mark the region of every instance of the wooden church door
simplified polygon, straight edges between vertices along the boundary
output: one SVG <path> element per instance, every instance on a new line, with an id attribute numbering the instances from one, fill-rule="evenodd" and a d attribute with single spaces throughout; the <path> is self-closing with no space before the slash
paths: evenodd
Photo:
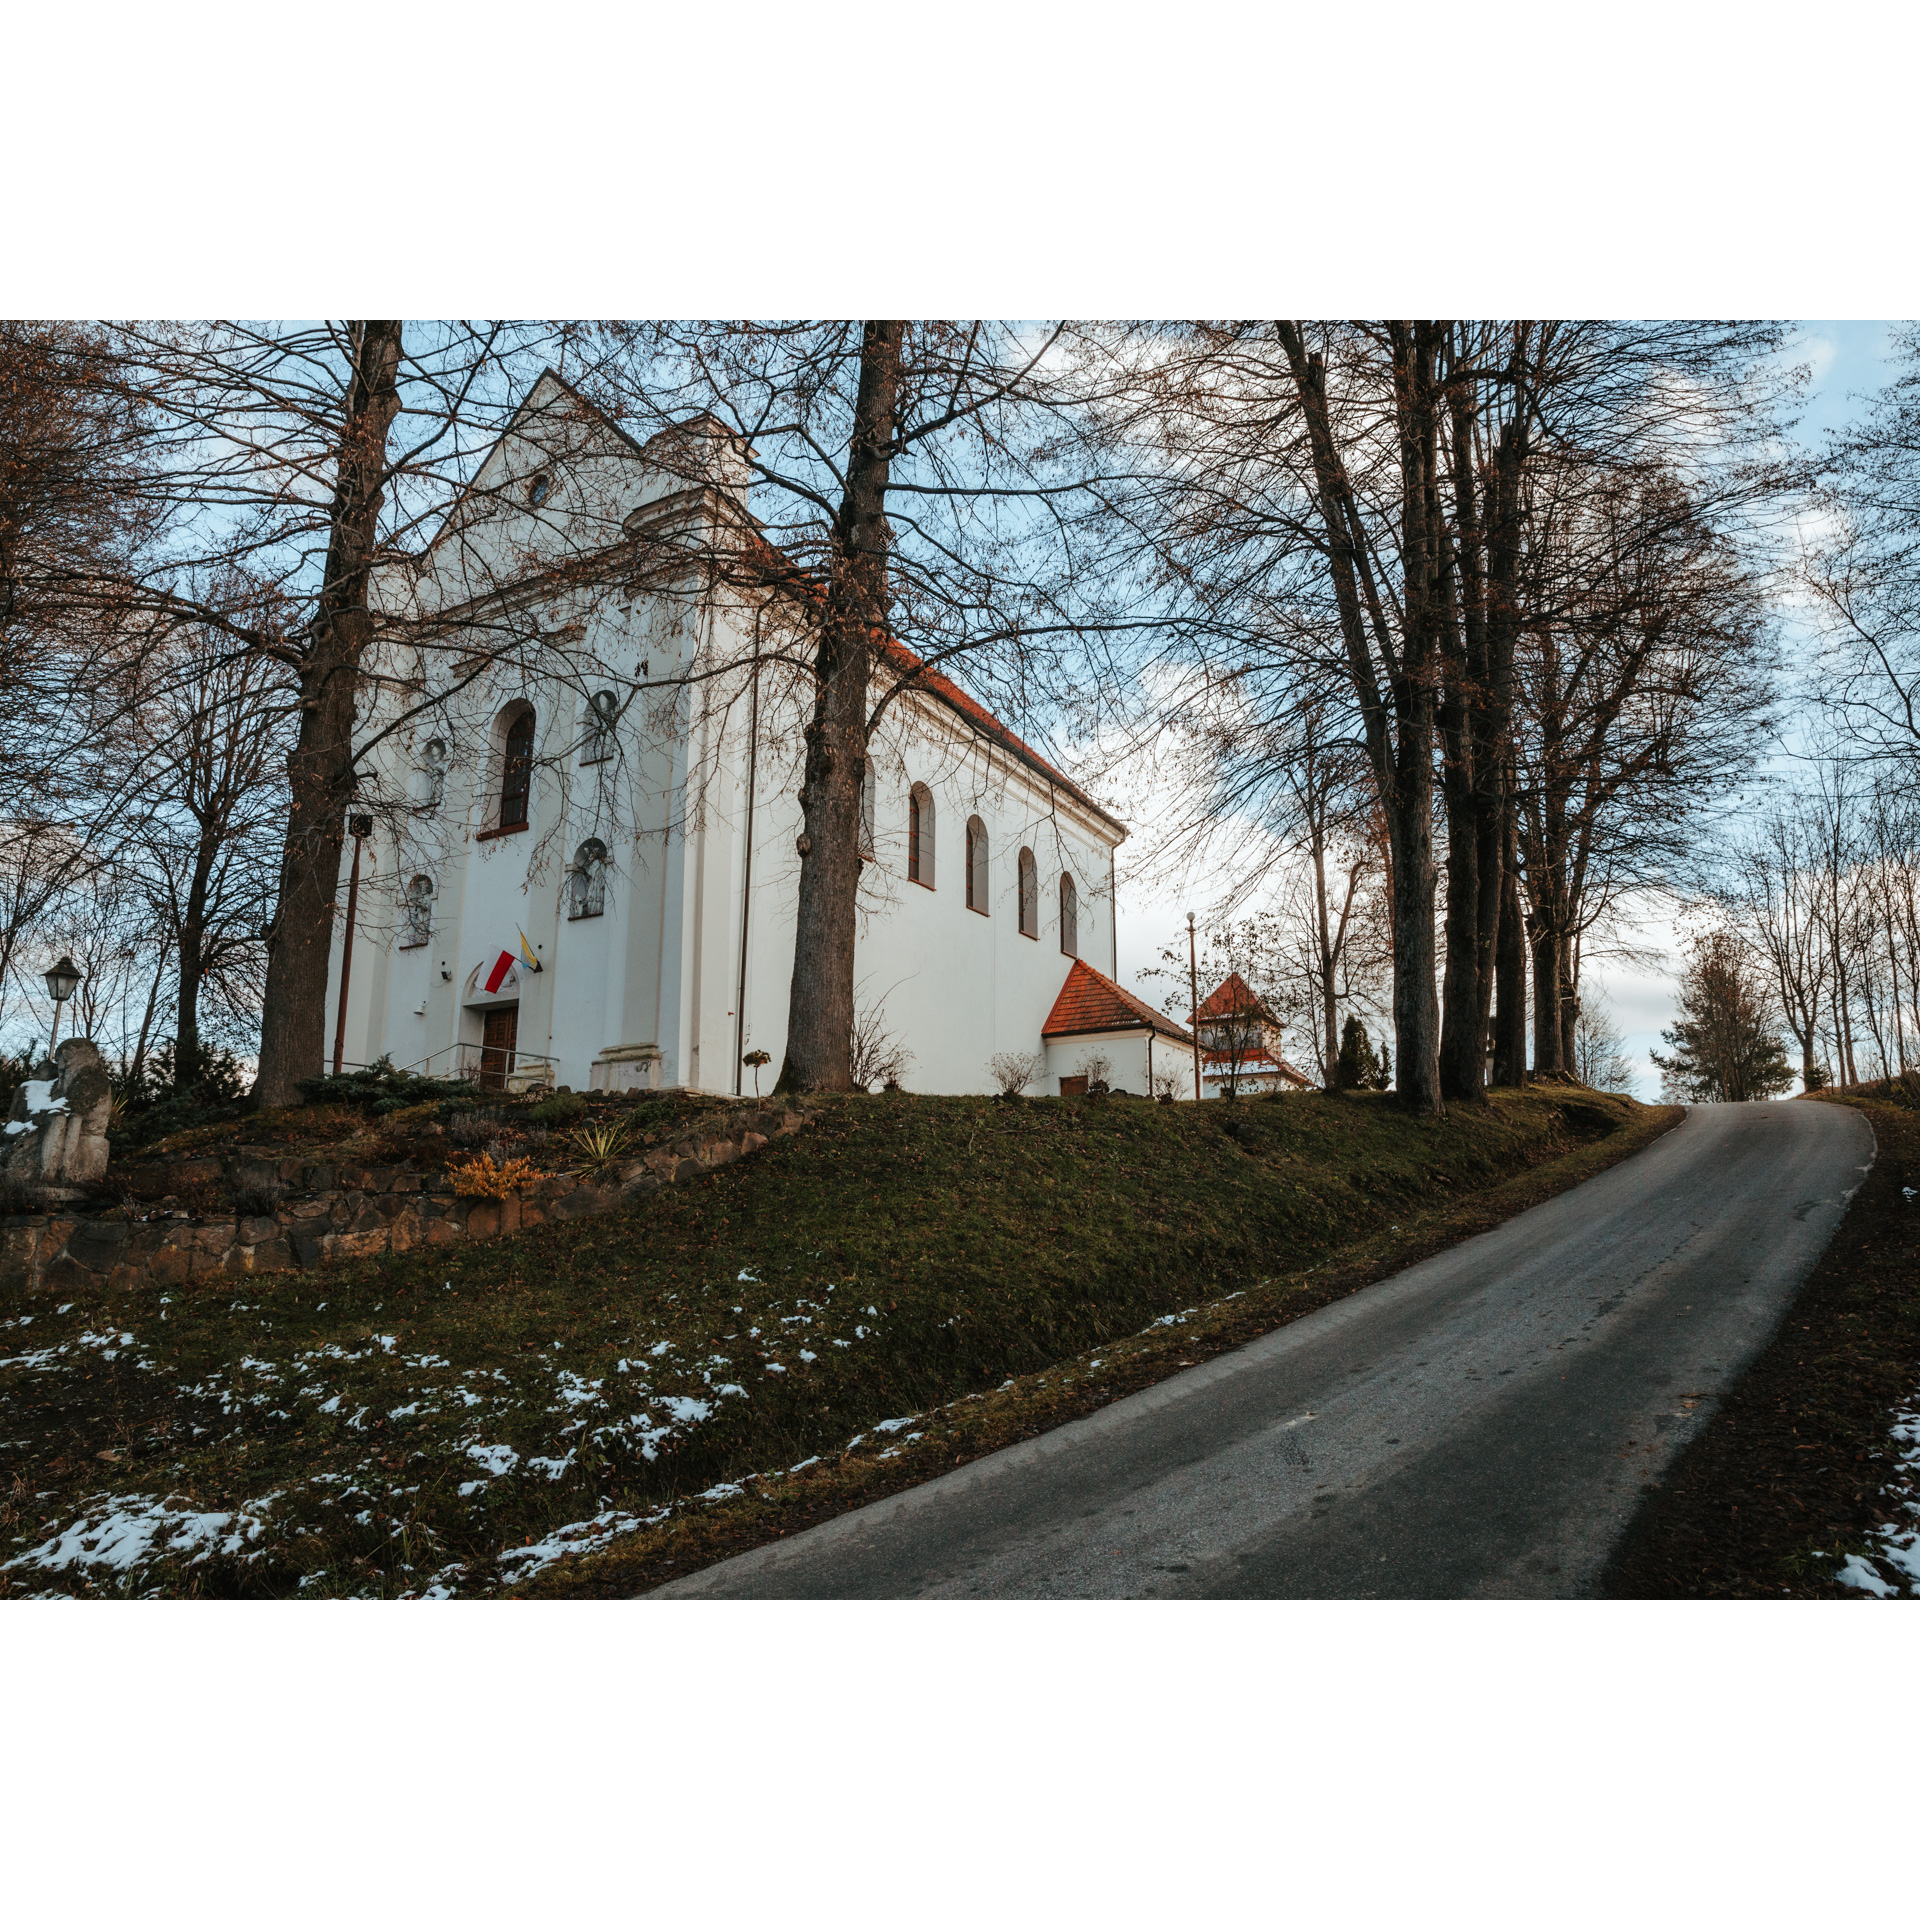
<path id="1" fill-rule="evenodd" d="M 507 1074 L 512 1071 L 517 1040 L 517 1005 L 490 1009 L 485 1014 L 482 1044 L 480 1084 L 483 1089 L 504 1090 Z"/>

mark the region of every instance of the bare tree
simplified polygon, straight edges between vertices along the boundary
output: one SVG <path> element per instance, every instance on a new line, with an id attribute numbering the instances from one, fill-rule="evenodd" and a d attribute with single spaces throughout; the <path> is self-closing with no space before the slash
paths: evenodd
<path id="1" fill-rule="evenodd" d="M 1245 698 L 1297 701 L 1303 661 L 1346 677 L 1385 829 L 1392 889 L 1396 1053 L 1401 1099 L 1421 1112 L 1481 1095 L 1495 977 L 1503 980 L 1495 1055 L 1503 1079 L 1519 1077 L 1524 996 L 1519 888 L 1514 655 L 1539 613 L 1527 561 L 1543 473 L 1563 493 L 1608 485 L 1685 455 L 1695 517 L 1733 515 L 1770 481 L 1752 454 L 1780 389 L 1758 371 L 1780 335 L 1769 328 L 1538 323 L 1358 322 L 1328 327 L 1278 322 L 1164 329 L 1138 340 L 1127 401 L 1108 405 L 1114 431 L 1151 449 L 1131 520 L 1161 542 L 1160 590 L 1207 607 L 1207 658 L 1182 661 L 1187 676 L 1237 681 Z M 1447 828 L 1446 1032 L 1437 991 L 1435 800 Z"/>

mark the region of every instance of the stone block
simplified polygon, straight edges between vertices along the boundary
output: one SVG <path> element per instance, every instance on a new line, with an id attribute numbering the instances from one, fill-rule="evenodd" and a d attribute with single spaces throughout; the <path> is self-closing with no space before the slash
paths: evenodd
<path id="1" fill-rule="evenodd" d="M 173 1284 L 185 1281 L 191 1274 L 193 1262 L 191 1251 L 181 1247 L 163 1246 L 149 1253 L 146 1260 L 147 1271 L 152 1281 L 158 1284 Z"/>
<path id="2" fill-rule="evenodd" d="M 675 1164 L 671 1178 L 675 1184 L 688 1184 L 699 1178 L 705 1170 L 696 1158 L 681 1158 Z"/>
<path id="3" fill-rule="evenodd" d="M 466 1234 L 472 1238 L 483 1238 L 494 1237 L 500 1230 L 501 1203 L 490 1200 L 477 1200 L 472 1202 L 465 1223 Z"/>
<path id="4" fill-rule="evenodd" d="M 458 1243 L 464 1236 L 448 1219 L 436 1217 L 423 1222 L 422 1243 L 428 1246 L 439 1247 Z"/>
<path id="5" fill-rule="evenodd" d="M 101 1220 L 84 1220 L 76 1222 L 65 1242 L 62 1256 L 97 1274 L 106 1275 L 121 1261 L 121 1252 L 128 1239 L 130 1229 L 127 1223 Z M 41 1261 L 49 1264 L 43 1251 Z"/>
<path id="6" fill-rule="evenodd" d="M 252 1245 L 281 1237 L 282 1223 L 273 1216 L 251 1216 L 237 1220 L 235 1238 L 241 1245 Z"/>
<path id="7" fill-rule="evenodd" d="M 328 1264 L 342 1260 L 364 1258 L 389 1250 L 390 1232 L 383 1226 L 375 1230 L 341 1232 L 325 1236 L 322 1242 L 322 1260 Z"/>
<path id="8" fill-rule="evenodd" d="M 290 1241 L 282 1236 L 256 1243 L 242 1250 L 247 1255 L 247 1272 L 284 1271 L 292 1270 L 296 1264 L 296 1257 Z"/>
<path id="9" fill-rule="evenodd" d="M 309 1270 L 319 1269 L 323 1261 L 322 1240 L 312 1233 L 297 1232 L 289 1235 L 289 1243 L 292 1256 L 301 1268 Z"/>
<path id="10" fill-rule="evenodd" d="M 768 1137 L 762 1132 L 749 1130 L 745 1133 L 742 1143 L 742 1151 L 747 1153 L 756 1152 L 768 1144 Z"/>

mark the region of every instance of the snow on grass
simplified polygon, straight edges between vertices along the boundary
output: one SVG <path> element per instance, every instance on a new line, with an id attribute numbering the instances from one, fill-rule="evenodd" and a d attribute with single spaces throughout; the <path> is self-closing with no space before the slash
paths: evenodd
<path id="1" fill-rule="evenodd" d="M 96 1497 L 54 1537 L 4 1563 L 6 1570 L 56 1572 L 85 1569 L 125 1575 L 160 1555 L 184 1555 L 188 1565 L 203 1562 L 216 1554 L 235 1554 L 259 1545 L 265 1530 L 265 1510 L 279 1495 L 271 1493 L 232 1512 L 203 1512 L 167 1498 L 159 1500 L 137 1495 Z"/>
<path id="2" fill-rule="evenodd" d="M 1893 1457 L 1893 1477 L 1882 1489 L 1884 1495 L 1898 1504 L 1905 1518 L 1884 1523 L 1867 1538 L 1868 1557 L 1849 1553 L 1834 1577 L 1837 1583 L 1878 1598 L 1894 1598 L 1903 1596 L 1920 1598 L 1920 1393 L 1897 1406 L 1890 1436 L 1899 1450 Z"/>

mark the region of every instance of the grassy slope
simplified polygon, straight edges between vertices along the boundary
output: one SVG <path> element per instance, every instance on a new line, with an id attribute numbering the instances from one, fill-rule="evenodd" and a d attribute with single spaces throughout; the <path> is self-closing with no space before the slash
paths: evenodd
<path id="1" fill-rule="evenodd" d="M 1920 1378 L 1920 1214 L 1904 1195 L 1920 1186 L 1920 1110 L 1873 1095 L 1875 1091 L 1811 1095 L 1858 1107 L 1875 1128 L 1876 1160 L 1815 1271 L 1804 1285 L 1775 1338 L 1639 1509 L 1608 1570 L 1603 1590 L 1619 1598 L 1859 1598 L 1833 1578 L 1849 1554 L 1872 1556 L 1877 1529 L 1902 1519 L 1899 1495 L 1889 1492 L 1892 1410 L 1911 1397 Z"/>
<path id="2" fill-rule="evenodd" d="M 1593 1171 L 1659 1130 L 1667 1115 L 1609 1096 L 1542 1087 L 1437 1124 L 1407 1118 L 1384 1096 L 1272 1098 L 1201 1110 L 1131 1101 L 858 1098 L 818 1103 L 806 1131 L 709 1180 L 663 1192 L 639 1210 L 445 1253 L 422 1252 L 324 1272 L 195 1282 L 168 1295 L 25 1302 L 0 1331 L 0 1558 L 0 1592 L 392 1593 L 490 1590 L 592 1540 L 601 1550 L 548 1572 L 546 1583 L 602 1592 L 645 1584 L 1066 1417 L 1217 1346 L 1232 1345 Z M 162 1504 L 204 1515 L 194 1542 L 152 1538 Z M 940 1419 L 877 1434 L 877 1424 L 945 1406 Z M 1194 1308 L 1200 1317 L 1139 1335 L 1151 1322 Z M 1112 1342 L 1103 1372 L 1078 1356 Z"/>

